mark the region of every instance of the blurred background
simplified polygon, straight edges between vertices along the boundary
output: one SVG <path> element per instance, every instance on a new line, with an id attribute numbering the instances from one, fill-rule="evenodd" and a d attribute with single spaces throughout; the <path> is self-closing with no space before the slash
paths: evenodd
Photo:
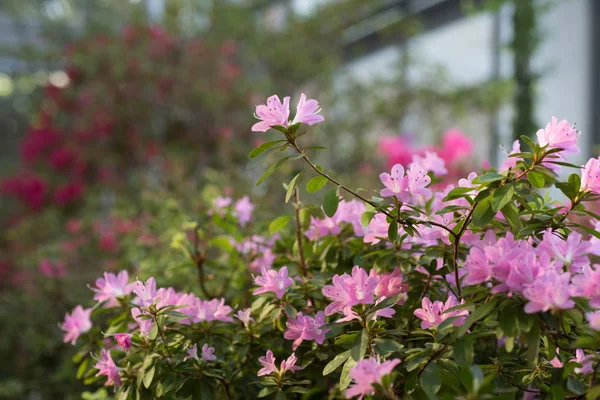
<path id="1" fill-rule="evenodd" d="M 131 269 L 140 277 L 160 273 L 175 283 L 186 284 L 180 268 L 170 255 L 172 235 L 184 222 L 196 219 L 220 194 L 239 198 L 247 194 L 256 206 L 255 219 L 274 218 L 273 210 L 283 210 L 281 181 L 287 181 L 302 167 L 286 165 L 268 182 L 255 188 L 262 167 L 247 168 L 248 152 L 259 143 L 276 138 L 277 132 L 251 133 L 254 105 L 264 103 L 268 95 L 292 96 L 292 109 L 301 92 L 319 100 L 326 120 L 305 137 L 306 146 L 323 145 L 330 147 L 314 157 L 355 187 L 375 188 L 378 174 L 397 162 L 408 164 L 413 155 L 435 150 L 446 162 L 449 182 L 486 166 L 499 166 L 520 135 L 532 136 L 554 116 L 574 122 L 583 133 L 580 144 L 584 151 L 574 164 L 598 153 L 600 116 L 595 110 L 600 91 L 600 31 L 600 1 L 593 0 L 4 0 L 0 1 L 0 319 L 0 398 L 21 399 L 107 398 L 107 391 L 84 389 L 70 359 L 78 356 L 69 344 L 63 344 L 59 324 L 65 312 L 90 298 L 89 284 L 105 270 Z"/>

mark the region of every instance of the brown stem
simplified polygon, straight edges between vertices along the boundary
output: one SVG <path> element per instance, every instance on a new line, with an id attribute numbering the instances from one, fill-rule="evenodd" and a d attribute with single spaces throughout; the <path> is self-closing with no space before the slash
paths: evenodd
<path id="1" fill-rule="evenodd" d="M 198 225 L 194 229 L 194 251 L 193 260 L 198 270 L 200 287 L 203 294 L 207 299 L 213 298 L 207 289 L 206 284 L 204 270 L 204 263 L 206 259 L 207 253 L 207 249 L 206 240 L 204 246 L 201 253 L 198 248 L 199 244 Z"/>
<path id="2" fill-rule="evenodd" d="M 367 199 L 356 192 L 348 188 L 333 178 L 319 170 L 310 160 L 305 152 L 297 146 L 295 142 L 290 142 L 290 144 L 302 157 L 307 164 L 318 174 L 327 179 L 336 186 L 364 202 L 365 203 L 370 205 L 393 220 L 397 219 L 388 211 L 379 207 L 381 206 L 372 201 Z M 414 223 L 421 225 L 432 225 L 438 227 L 447 231 L 450 235 L 455 236 L 455 233 L 448 227 L 442 224 L 431 221 L 423 221 L 419 220 Z"/>
<path id="3" fill-rule="evenodd" d="M 162 328 L 159 326 L 157 316 L 156 314 L 153 314 L 155 324 L 160 335 L 162 341 L 168 354 L 169 358 L 172 358 L 168 345 L 166 344 L 166 340 L 162 331 Z"/>
<path id="4" fill-rule="evenodd" d="M 299 194 L 299 190 L 297 187 L 295 189 L 294 200 L 296 231 L 299 253 L 299 262 L 303 276 L 307 277 L 309 273 L 305 258 L 303 247 L 303 236 L 300 217 L 300 212 L 301 206 Z"/>

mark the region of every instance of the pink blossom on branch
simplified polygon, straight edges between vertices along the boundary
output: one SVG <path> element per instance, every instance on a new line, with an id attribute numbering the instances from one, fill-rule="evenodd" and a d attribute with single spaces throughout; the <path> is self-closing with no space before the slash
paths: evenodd
<path id="1" fill-rule="evenodd" d="M 376 391 L 373 384 L 381 384 L 384 376 L 391 374 L 394 369 L 401 361 L 398 359 L 393 359 L 381 362 L 374 358 L 367 358 L 359 361 L 350 371 L 350 375 L 355 383 L 346 390 L 345 395 L 349 398 L 359 396 L 357 400 L 361 400 L 365 396 L 374 395 Z"/>
<path id="2" fill-rule="evenodd" d="M 297 358 L 293 352 L 287 359 L 282 361 L 279 369 L 276 367 L 275 362 L 276 358 L 274 356 L 272 351 L 268 350 L 265 356 L 259 357 L 259 361 L 263 367 L 263 368 L 258 371 L 257 376 L 261 376 L 275 374 L 281 376 L 287 371 L 294 372 L 303 368 L 295 365 L 297 361 Z"/>
<path id="3" fill-rule="evenodd" d="M 252 127 L 253 132 L 265 132 L 273 126 L 279 125 L 286 127 L 290 126 L 289 118 L 290 112 L 290 97 L 284 97 L 283 103 L 277 95 L 273 95 L 268 98 L 266 104 L 256 106 L 255 117 L 261 121 L 256 123 Z M 297 105 L 296 115 L 290 125 L 301 123 L 311 125 L 324 121 L 324 117 L 319 115 L 320 107 L 317 101 L 313 99 L 306 99 L 306 96 L 303 92 Z"/>
<path id="4" fill-rule="evenodd" d="M 600 158 L 596 159 L 592 157 L 585 165 L 582 169 L 581 176 L 581 191 L 584 192 L 588 191 L 595 194 L 600 194 Z"/>
<path id="5" fill-rule="evenodd" d="M 275 293 L 276 297 L 280 299 L 282 298 L 287 288 L 293 284 L 293 280 L 288 275 L 287 267 L 282 267 L 279 272 L 273 269 L 268 270 L 263 266 L 261 269 L 261 276 L 254 277 L 254 281 L 256 285 L 260 286 L 260 288 L 254 290 L 254 295 L 270 292 Z"/>
<path id="6" fill-rule="evenodd" d="M 422 308 L 417 309 L 414 311 L 414 315 L 421 319 L 421 329 L 428 329 L 435 326 L 436 327 L 450 317 L 459 317 L 453 323 L 454 326 L 459 326 L 463 324 L 469 314 L 469 310 L 458 310 L 447 312 L 445 311 L 451 308 L 464 303 L 464 299 L 459 304 L 454 296 L 450 295 L 444 304 L 440 301 L 433 302 L 427 297 L 422 298 Z"/>
<path id="7" fill-rule="evenodd" d="M 151 276 L 145 283 L 138 281 L 134 282 L 133 292 L 137 295 L 141 305 L 146 307 L 152 305 L 158 299 L 156 287 L 156 283 L 155 279 Z"/>
<path id="8" fill-rule="evenodd" d="M 131 339 L 132 335 L 128 333 L 116 333 L 118 334 L 114 334 L 114 337 L 117 342 L 117 343 L 123 350 L 127 351 L 131 348 L 132 344 L 132 343 Z"/>
<path id="9" fill-rule="evenodd" d="M 323 287 L 322 292 L 325 297 L 334 301 L 325 308 L 325 315 L 331 315 L 336 312 L 342 311 L 346 307 L 350 307 L 360 304 L 373 304 L 375 301 L 373 293 L 379 282 L 378 278 L 369 276 L 366 271 L 358 266 L 354 266 L 352 270 L 352 275 L 345 274 L 341 275 L 336 274 L 332 279 L 333 285 L 327 285 Z"/>
<path id="10" fill-rule="evenodd" d="M 234 204 L 234 208 L 233 215 L 237 218 L 240 225 L 244 227 L 252 220 L 252 216 L 254 205 L 250 201 L 248 196 L 244 196 Z"/>
<path id="11" fill-rule="evenodd" d="M 545 129 L 541 129 L 536 133 L 540 146 L 548 146 L 548 149 L 562 149 L 561 153 L 565 155 L 579 153 L 580 149 L 577 145 L 578 131 L 565 120 L 558 121 L 556 117 L 553 116 L 551 120 L 547 125 Z"/>
<path id="12" fill-rule="evenodd" d="M 531 313 L 544 312 L 553 309 L 571 309 L 575 304 L 570 298 L 574 290 L 570 284 L 571 275 L 568 273 L 561 273 L 553 270 L 549 270 L 539 277 L 529 286 L 524 289 L 523 294 L 525 298 L 529 301 L 525 306 L 525 313 Z"/>
<path id="13" fill-rule="evenodd" d="M 380 181 L 384 184 L 385 188 L 381 190 L 380 194 L 384 197 L 391 197 L 395 196 L 399 201 L 406 202 L 410 200 L 412 195 L 416 195 L 431 196 L 431 191 L 426 188 L 432 180 L 427 174 L 425 170 L 418 168 L 418 166 L 412 167 L 406 171 L 406 176 L 402 165 L 397 164 L 392 167 L 391 174 L 385 173 L 380 174 Z"/>
<path id="14" fill-rule="evenodd" d="M 83 309 L 83 306 L 77 305 L 71 314 L 66 314 L 65 319 L 60 328 L 65 331 L 64 338 L 64 342 L 70 342 L 74 346 L 78 338 L 81 334 L 91 330 L 92 324 L 90 317 L 92 309 Z"/>
<path id="15" fill-rule="evenodd" d="M 95 375 L 98 376 L 104 375 L 107 377 L 106 386 L 112 386 L 110 385 L 121 386 L 121 378 L 119 373 L 119 369 L 116 365 L 110 354 L 110 351 L 102 348 L 101 353 L 101 357 L 94 366 L 95 370 L 96 369 L 100 371 Z"/>
<path id="16" fill-rule="evenodd" d="M 104 278 L 98 278 L 96 281 L 96 287 L 90 289 L 95 292 L 94 299 L 99 302 L 105 302 L 104 307 L 107 308 L 119 306 L 118 298 L 119 298 L 128 294 L 133 290 L 133 285 L 128 283 L 129 278 L 127 270 L 123 270 L 116 274 L 104 272 Z"/>
<path id="17" fill-rule="evenodd" d="M 294 340 L 292 349 L 296 350 L 304 340 L 313 340 L 318 344 L 322 344 L 325 339 L 325 334 L 331 329 L 321 328 L 326 322 L 324 313 L 320 311 L 313 317 L 309 316 L 305 316 L 302 312 L 298 312 L 296 318 L 289 318 L 286 324 L 288 329 L 284 332 L 284 338 L 290 340 Z"/>

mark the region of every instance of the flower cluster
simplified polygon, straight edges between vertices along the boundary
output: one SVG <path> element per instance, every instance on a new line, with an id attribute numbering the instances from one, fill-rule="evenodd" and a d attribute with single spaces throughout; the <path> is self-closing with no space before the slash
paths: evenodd
<path id="1" fill-rule="evenodd" d="M 398 269 L 392 274 L 380 276 L 374 268 L 369 274 L 363 269 L 358 266 L 354 266 L 352 270 L 352 274 L 334 275 L 332 279 L 332 285 L 327 285 L 323 287 L 322 292 L 325 297 L 332 301 L 325 309 L 325 315 L 328 316 L 340 312 L 346 316 L 337 322 L 355 319 L 359 319 L 359 315 L 353 310 L 354 306 L 362 304 L 365 305 L 376 304 L 382 301 L 386 298 L 402 294 L 407 288 L 402 283 L 402 278 Z M 395 310 L 391 306 L 378 310 L 374 313 L 373 318 L 378 316 L 387 318 L 391 317 L 395 314 Z"/>

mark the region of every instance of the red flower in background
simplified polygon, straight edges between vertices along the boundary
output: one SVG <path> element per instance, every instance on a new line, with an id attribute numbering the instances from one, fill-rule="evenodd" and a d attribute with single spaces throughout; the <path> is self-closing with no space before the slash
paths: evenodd
<path id="1" fill-rule="evenodd" d="M 83 184 L 77 183 L 69 183 L 55 189 L 54 195 L 54 199 L 56 204 L 62 206 L 70 204 L 76 201 L 82 197 L 84 190 Z"/>

